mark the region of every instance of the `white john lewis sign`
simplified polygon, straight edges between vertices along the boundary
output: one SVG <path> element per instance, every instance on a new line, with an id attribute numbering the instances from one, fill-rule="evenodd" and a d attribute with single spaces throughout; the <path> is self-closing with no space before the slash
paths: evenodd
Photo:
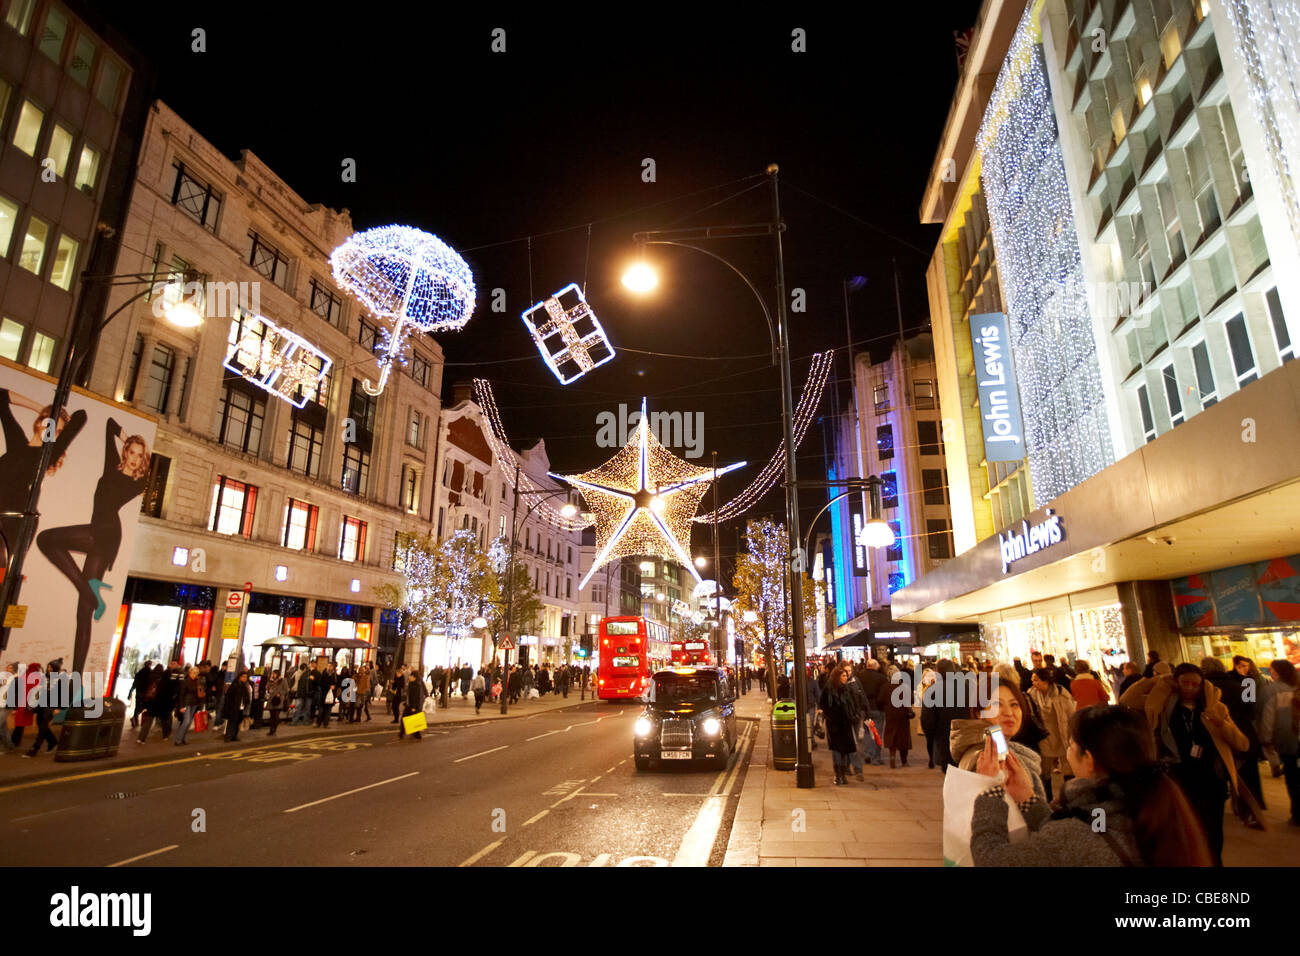
<path id="1" fill-rule="evenodd" d="M 1006 317 L 1002 312 L 972 315 L 970 324 L 986 459 L 991 462 L 1018 461 L 1025 457 L 1022 421 L 1017 383 L 1011 357 Z"/>
<path id="2" fill-rule="evenodd" d="M 1006 574 L 1013 563 L 1043 549 L 1060 543 L 1064 537 L 1063 519 L 1051 509 L 1046 509 L 1046 518 L 1041 522 L 1031 526 L 1027 521 L 1022 521 L 1020 530 L 1009 529 L 998 536 L 1002 562 L 1002 573 Z"/>

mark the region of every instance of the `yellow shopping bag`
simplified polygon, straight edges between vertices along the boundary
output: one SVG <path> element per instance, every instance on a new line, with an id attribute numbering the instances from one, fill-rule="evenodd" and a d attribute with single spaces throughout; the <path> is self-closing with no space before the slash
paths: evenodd
<path id="1" fill-rule="evenodd" d="M 403 726 L 405 733 L 412 734 L 423 731 L 427 729 L 427 721 L 423 710 L 403 717 Z"/>

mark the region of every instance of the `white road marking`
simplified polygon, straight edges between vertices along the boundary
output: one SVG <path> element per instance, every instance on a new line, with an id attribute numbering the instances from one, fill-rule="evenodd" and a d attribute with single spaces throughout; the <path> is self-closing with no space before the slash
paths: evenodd
<path id="1" fill-rule="evenodd" d="M 528 860 L 537 855 L 537 851 L 526 851 L 525 853 L 506 866 L 511 867 L 520 867 L 526 864 Z"/>
<path id="2" fill-rule="evenodd" d="M 120 867 L 144 859 L 162 854 L 178 848 L 179 845 L 171 845 L 166 847 L 135 856 L 124 860 L 109 864 L 108 868 Z"/>
<path id="3" fill-rule="evenodd" d="M 710 796 L 710 794 L 704 793 L 662 793 L 661 796 L 666 797 L 680 797 L 704 799 Z"/>
<path id="4" fill-rule="evenodd" d="M 182 784 L 178 783 L 176 784 L 168 785 L 151 788 L 146 792 L 153 792 L 170 789 L 177 788 L 182 786 Z"/>
<path id="5" fill-rule="evenodd" d="M 533 816 L 522 824 L 522 826 L 527 826 L 538 821 L 547 815 L 551 810 L 546 809 Z"/>
<path id="6" fill-rule="evenodd" d="M 589 866 L 594 867 L 603 867 L 612 858 L 612 854 L 603 853 L 595 857 Z"/>
<path id="7" fill-rule="evenodd" d="M 525 739 L 527 743 L 550 735 L 568 732 L 575 725 L 570 725 L 562 730 L 555 730 L 539 735 Z"/>
<path id="8" fill-rule="evenodd" d="M 464 757 L 457 759 L 452 762 L 457 763 L 465 761 L 502 750 L 507 748 L 510 745 L 504 745 L 499 747 Z"/>
<path id="9" fill-rule="evenodd" d="M 350 795 L 371 789 L 413 776 L 418 775 L 419 771 L 415 771 L 410 773 L 391 778 L 324 798 L 282 811 L 286 813 L 292 813 Z"/>
<path id="10" fill-rule="evenodd" d="M 472 865 L 492 852 L 504 842 L 504 838 L 490 844 L 474 854 L 458 865 L 461 867 L 467 867 Z"/>
<path id="11" fill-rule="evenodd" d="M 747 733 L 742 736 L 740 746 L 735 753 L 735 766 L 721 793 L 707 796 L 692 826 L 685 836 L 672 865 L 677 866 L 707 866 L 725 810 L 727 799 L 730 794 L 750 739 Z"/>
<path id="12" fill-rule="evenodd" d="M 594 796 L 599 797 L 618 797 L 622 794 L 614 793 L 601 793 L 583 790 L 581 795 L 588 797 Z"/>
<path id="13" fill-rule="evenodd" d="M 87 805 L 74 805 L 51 810 L 44 811 L 29 815 L 26 815 L 18 818 L 14 818 L 9 822 L 14 823 L 29 820 L 56 813 L 85 806 Z"/>

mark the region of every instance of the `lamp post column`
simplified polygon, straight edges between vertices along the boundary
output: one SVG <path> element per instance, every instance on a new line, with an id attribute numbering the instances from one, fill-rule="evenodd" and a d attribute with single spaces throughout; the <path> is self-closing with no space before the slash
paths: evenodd
<path id="1" fill-rule="evenodd" d="M 519 488 L 520 470 L 518 462 L 516 462 L 514 481 L 510 547 L 507 565 L 506 628 L 507 637 L 513 638 L 513 615 L 514 566 L 517 538 L 517 517 L 519 501 Z M 500 696 L 500 713 L 504 715 L 508 712 L 509 657 L 511 652 L 507 646 L 503 651 L 503 665 L 502 688 Z"/>

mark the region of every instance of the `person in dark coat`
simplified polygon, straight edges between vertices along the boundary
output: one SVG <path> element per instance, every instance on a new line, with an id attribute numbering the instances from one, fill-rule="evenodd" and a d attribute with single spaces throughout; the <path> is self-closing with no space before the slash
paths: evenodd
<path id="1" fill-rule="evenodd" d="M 821 696 L 819 706 L 825 720 L 828 746 L 832 753 L 836 785 L 847 784 L 847 773 L 852 755 L 858 750 L 854 729 L 863 717 L 854 696 L 847 687 L 847 669 L 838 667 L 831 670 L 825 692 Z"/>
<path id="2" fill-rule="evenodd" d="M 251 691 L 248 670 L 241 670 L 237 678 L 227 689 L 222 702 L 222 715 L 226 723 L 225 741 L 237 741 L 241 722 L 251 705 Z"/>
<path id="3" fill-rule="evenodd" d="M 396 668 L 389 687 L 389 703 L 393 718 L 391 723 L 400 723 L 402 703 L 405 699 L 405 686 L 407 681 L 406 672 L 406 666 L 402 665 Z M 412 674 L 416 673 L 416 668 L 412 667 Z"/>
<path id="4" fill-rule="evenodd" d="M 272 736 L 276 734 L 281 712 L 287 705 L 289 695 L 287 682 L 280 675 L 279 670 L 274 670 L 267 685 L 265 694 L 269 715 L 270 729 L 267 736 Z"/>
<path id="5" fill-rule="evenodd" d="M 933 706 L 934 712 L 933 762 L 944 772 L 953 761 L 950 746 L 951 726 L 954 719 L 966 718 L 966 708 L 954 706 L 951 701 L 946 700 L 944 694 L 949 684 L 946 675 L 958 673 L 959 669 L 954 661 L 945 658 L 938 661 L 936 665 L 936 681 L 941 684 L 936 690 Z"/>
<path id="6" fill-rule="evenodd" d="M 933 667 L 926 667 L 923 672 L 920 685 L 920 728 L 925 738 L 928 763 L 927 769 L 933 769 L 935 765 L 934 757 L 937 720 L 937 708 L 926 704 L 926 690 L 934 681 L 937 675 Z"/>
<path id="7" fill-rule="evenodd" d="M 405 693 L 405 708 L 402 717 L 422 712 L 424 703 L 428 696 L 423 682 L 418 676 L 414 675 L 406 682 Z M 405 725 L 403 721 L 399 725 L 399 739 L 405 737 Z M 417 740 L 422 740 L 422 733 L 418 731 L 411 735 Z"/>
<path id="8" fill-rule="evenodd" d="M 1201 668 L 1205 678 L 1217 687 L 1234 723 L 1249 741 L 1249 749 L 1237 757 L 1239 778 L 1261 809 L 1265 807 L 1258 762 L 1264 757 L 1257 727 L 1260 705 L 1257 697 L 1262 689 L 1262 681 L 1254 679 L 1247 683 L 1253 663 L 1249 657 L 1237 655 L 1233 659 L 1233 670 L 1227 672 L 1216 658 L 1207 657 L 1202 660 Z M 1234 810 L 1246 825 L 1254 829 L 1264 829 L 1248 801 L 1234 795 Z"/>
<path id="9" fill-rule="evenodd" d="M 517 665 L 511 668 L 507 681 L 505 692 L 508 694 L 508 703 L 513 704 L 517 702 L 523 690 L 523 678 Z"/>
<path id="10" fill-rule="evenodd" d="M 128 697 L 129 701 L 133 696 L 135 700 L 134 711 L 130 722 L 133 729 L 138 728 L 139 722 L 139 717 L 145 706 L 143 694 L 149 683 L 152 672 L 151 662 L 146 660 L 136 673 Z"/>
<path id="11" fill-rule="evenodd" d="M 1122 671 L 1124 675 L 1116 690 L 1116 700 L 1118 700 L 1130 687 L 1141 679 L 1141 673 L 1138 667 L 1134 662 L 1128 661 L 1123 666 Z"/>
<path id="12" fill-rule="evenodd" d="M 906 700 L 905 695 L 897 695 L 890 693 L 885 702 L 885 715 L 883 739 L 884 747 L 890 751 L 890 768 L 896 768 L 896 758 L 901 759 L 901 766 L 906 767 L 911 744 L 910 722 L 914 716 L 914 712 Z M 904 699 L 903 707 L 896 703 L 896 697 Z M 908 680 L 903 686 L 909 688 L 913 685 Z"/>

